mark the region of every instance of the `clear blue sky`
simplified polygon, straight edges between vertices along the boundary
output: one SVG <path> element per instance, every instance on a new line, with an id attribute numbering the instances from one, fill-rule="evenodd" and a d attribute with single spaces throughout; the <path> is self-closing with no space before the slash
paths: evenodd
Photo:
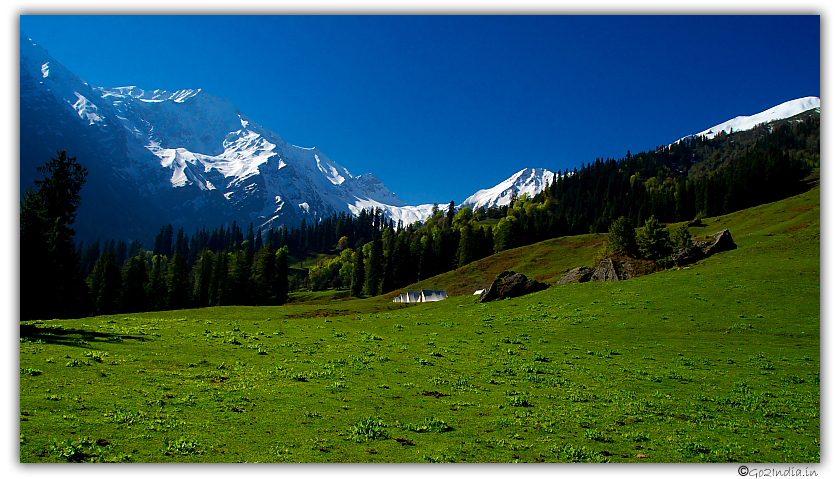
<path id="1" fill-rule="evenodd" d="M 820 95 L 820 16 L 119 16 L 20 16 L 21 30 L 89 84 L 173 90 L 198 88 L 233 101 L 244 114 L 298 146 L 316 147 L 354 174 L 373 173 L 408 204 L 460 202 L 478 189 L 491 187 L 524 167 L 570 169 L 600 157 L 622 157 L 628 152 L 646 151 L 739 115 L 750 115 L 795 98 Z"/>

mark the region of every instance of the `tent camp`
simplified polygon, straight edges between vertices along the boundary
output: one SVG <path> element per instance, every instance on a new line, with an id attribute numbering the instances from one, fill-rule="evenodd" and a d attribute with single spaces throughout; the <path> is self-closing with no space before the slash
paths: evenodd
<path id="1" fill-rule="evenodd" d="M 440 301 L 448 298 L 447 292 L 444 290 L 421 290 L 421 302 L 431 302 Z"/>
<path id="2" fill-rule="evenodd" d="M 419 291 L 409 291 L 406 293 L 401 294 L 393 299 L 393 302 L 406 303 L 431 302 L 443 300 L 448 298 L 448 293 L 444 290 L 423 290 Z"/>

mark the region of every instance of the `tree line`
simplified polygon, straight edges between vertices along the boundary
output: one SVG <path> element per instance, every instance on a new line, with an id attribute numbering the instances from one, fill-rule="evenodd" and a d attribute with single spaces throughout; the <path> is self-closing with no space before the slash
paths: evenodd
<path id="1" fill-rule="evenodd" d="M 181 228 L 176 232 L 172 224 L 161 227 L 150 250 L 145 250 L 140 242 L 111 241 L 74 245 L 72 225 L 86 171 L 63 152 L 39 170 L 45 175 L 21 202 L 21 258 L 36 258 L 21 270 L 21 318 L 59 317 L 223 305 L 257 305 L 284 304 L 291 290 L 349 288 L 353 296 L 373 296 L 386 293 L 506 250 L 557 237 L 607 231 L 619 219 L 628 228 L 650 227 L 651 217 L 666 224 L 720 215 L 801 193 L 805 174 L 819 166 L 819 115 L 761 126 L 750 131 L 684 139 L 678 143 L 618 159 L 600 159 L 569 171 L 557 172 L 550 186 L 532 198 L 524 194 L 499 207 L 456 209 L 454 201 L 442 210 L 436 204 L 429 219 L 411 224 L 395 223 L 378 209 L 362 210 L 357 216 L 343 213 L 312 222 L 302 221 L 299 227 L 280 227 L 264 231 L 251 225 L 244 229 L 237 222 L 188 234 Z M 313 253 L 326 256 L 308 269 L 291 267 Z M 47 294 L 62 306 L 49 307 L 38 295 Z"/>

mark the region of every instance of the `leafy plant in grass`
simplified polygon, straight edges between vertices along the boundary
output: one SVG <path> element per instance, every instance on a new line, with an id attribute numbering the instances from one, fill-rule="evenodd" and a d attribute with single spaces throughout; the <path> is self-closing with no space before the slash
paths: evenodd
<path id="1" fill-rule="evenodd" d="M 711 448 L 693 440 L 690 440 L 681 446 L 682 451 L 685 456 L 703 456 L 709 454 L 712 450 Z"/>
<path id="2" fill-rule="evenodd" d="M 101 439 L 94 441 L 89 437 L 82 437 L 76 440 L 68 440 L 62 443 L 54 440 L 52 445 L 44 451 L 50 456 L 62 458 L 70 462 L 90 462 L 121 463 L 133 461 L 131 455 L 120 453 L 115 454 L 110 451 L 111 445 L 105 440 Z"/>
<path id="3" fill-rule="evenodd" d="M 351 427 L 350 432 L 351 435 L 356 442 L 364 442 L 368 440 L 385 439 L 389 437 L 387 430 L 387 425 L 379 417 L 365 417 Z"/>
<path id="4" fill-rule="evenodd" d="M 605 463 L 609 462 L 609 459 L 600 453 L 590 450 L 583 446 L 577 447 L 567 443 L 560 447 L 556 446 L 551 449 L 556 454 L 559 460 L 564 462 L 583 463 Z"/>
<path id="5" fill-rule="evenodd" d="M 426 417 L 421 424 L 406 424 L 400 428 L 406 430 L 421 433 L 431 432 L 436 433 L 441 433 L 453 430 L 455 429 L 444 421 L 435 417 L 430 418 Z"/>
<path id="6" fill-rule="evenodd" d="M 585 432 L 585 437 L 588 439 L 600 442 L 609 443 L 615 442 L 613 439 L 605 435 L 602 431 L 595 429 L 587 429 Z"/>
<path id="7" fill-rule="evenodd" d="M 511 406 L 516 407 L 530 407 L 534 405 L 529 401 L 527 397 L 523 395 L 516 395 L 514 396 L 508 397 L 508 401 Z"/>
<path id="8" fill-rule="evenodd" d="M 107 357 L 107 353 L 103 352 L 87 351 L 83 354 L 87 357 L 90 358 L 96 362 L 101 363 L 105 362 L 104 361 L 105 357 Z"/>
<path id="9" fill-rule="evenodd" d="M 112 412 L 106 412 L 104 415 L 109 422 L 121 424 L 134 424 L 140 422 L 146 418 L 146 414 L 141 411 L 133 411 L 122 408 L 118 408 Z"/>
<path id="10" fill-rule="evenodd" d="M 172 440 L 167 438 L 164 439 L 165 442 L 164 455 L 199 455 L 204 453 L 204 450 L 198 441 L 186 439 L 182 437 L 176 440 Z"/>

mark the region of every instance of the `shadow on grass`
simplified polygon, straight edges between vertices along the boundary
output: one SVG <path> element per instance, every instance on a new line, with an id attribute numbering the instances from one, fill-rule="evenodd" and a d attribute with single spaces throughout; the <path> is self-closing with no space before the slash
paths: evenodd
<path id="1" fill-rule="evenodd" d="M 132 336 L 98 332 L 81 329 L 73 329 L 57 327 L 39 327 L 35 325 L 20 325 L 20 339 L 28 341 L 41 341 L 45 343 L 57 344 L 83 347 L 87 346 L 92 342 L 120 342 L 124 340 L 137 340 L 145 343 L 145 338 L 138 336 Z"/>

